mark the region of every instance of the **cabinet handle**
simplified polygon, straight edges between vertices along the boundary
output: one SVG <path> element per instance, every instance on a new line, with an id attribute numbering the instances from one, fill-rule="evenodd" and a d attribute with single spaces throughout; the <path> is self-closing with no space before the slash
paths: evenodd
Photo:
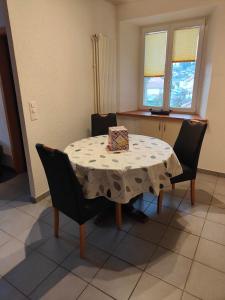
<path id="1" fill-rule="evenodd" d="M 161 121 L 159 121 L 159 126 L 158 127 L 160 132 L 161 128 Z"/>

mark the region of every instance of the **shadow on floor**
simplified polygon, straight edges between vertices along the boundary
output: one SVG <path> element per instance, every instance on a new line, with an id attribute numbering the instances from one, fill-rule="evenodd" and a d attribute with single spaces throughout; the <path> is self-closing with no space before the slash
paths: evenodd
<path id="1" fill-rule="evenodd" d="M 65 280 L 68 281 L 68 276 L 72 276 L 70 272 L 78 276 L 74 278 L 75 287 L 70 287 L 71 293 L 77 293 L 78 285 L 83 291 L 102 266 L 105 271 L 114 272 L 111 279 L 104 278 L 101 273 L 98 276 L 99 280 L 104 281 L 116 280 L 113 276 L 118 276 L 122 282 L 124 276 L 131 276 L 125 270 L 132 266 L 126 262 L 116 265 L 106 263 L 110 256 L 114 256 L 115 251 L 108 253 L 94 244 L 87 243 L 87 255 L 86 259 L 79 259 L 79 243 L 78 236 L 73 236 L 63 231 L 63 226 L 61 226 L 59 239 L 54 238 L 51 227 L 52 223 L 51 207 L 46 207 L 42 211 L 26 234 L 25 243 L 25 253 L 24 258 L 15 266 L 6 272 L 0 273 L 3 277 L 0 282 L 6 278 L 9 282 L 13 282 L 15 287 L 28 297 L 32 299 L 49 298 L 56 293 L 55 288 L 60 294 L 60 290 L 64 289 L 66 285 Z M 161 259 L 160 256 L 165 257 L 166 253 L 162 253 L 158 252 L 156 256 L 152 255 L 150 259 L 140 255 L 136 265 L 148 265 L 151 260 L 151 266 Z M 115 225 L 113 219 L 105 220 L 106 224 L 102 224 L 98 227 L 93 221 L 94 230 L 98 230 L 99 227 L 104 228 L 105 235 L 107 235 L 107 230 L 115 230 Z M 140 274 L 143 270 L 133 267 L 132 272 Z M 68 262 L 70 266 L 66 269 L 64 261 L 71 257 Z M 77 224 L 71 221 L 74 228 L 74 232 L 78 231 Z M 173 238 L 172 244 L 176 245 L 179 236 Z M 168 266 L 166 272 L 170 273 L 173 269 L 173 263 L 170 268 Z M 60 260 L 60 255 L 65 252 L 68 254 Z M 32 204 L 28 203 L 28 205 L 41 205 L 39 204 Z M 47 215 L 50 221 L 46 222 Z M 136 251 L 141 251 L 141 249 L 133 249 Z M 4 207 L 1 207 L 1 211 L 4 211 Z M 184 222 L 182 227 L 186 228 Z M 0 298 L 1 300 L 10 298 Z M 104 239 L 104 233 L 101 238 Z M 19 202 L 18 207 L 22 204 Z M 142 224 L 143 228 L 146 224 Z M 101 260 L 98 256 L 102 256 Z M 174 260 L 174 265 L 177 263 Z"/>
<path id="2" fill-rule="evenodd" d="M 12 179 L 13 178 L 17 175 L 15 171 L 11 168 L 6 166 L 1 166 L 0 179 L 0 183 L 3 183 L 7 181 Z"/>

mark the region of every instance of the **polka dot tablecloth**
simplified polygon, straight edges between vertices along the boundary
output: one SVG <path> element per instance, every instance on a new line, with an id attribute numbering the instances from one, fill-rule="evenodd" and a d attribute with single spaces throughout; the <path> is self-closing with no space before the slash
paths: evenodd
<path id="1" fill-rule="evenodd" d="M 108 136 L 104 135 L 83 139 L 75 142 L 69 145 L 65 150 L 68 155 L 79 181 L 83 187 L 84 194 L 87 199 L 91 199 L 99 196 L 103 196 L 113 201 L 120 203 L 128 203 L 130 199 L 144 192 L 150 192 L 158 195 L 160 190 L 170 185 L 170 178 L 178 175 L 182 173 L 182 168 L 172 148 L 165 142 L 159 139 L 140 135 L 129 135 L 129 139 L 130 151 L 116 153 L 110 152 L 106 148 Z"/>

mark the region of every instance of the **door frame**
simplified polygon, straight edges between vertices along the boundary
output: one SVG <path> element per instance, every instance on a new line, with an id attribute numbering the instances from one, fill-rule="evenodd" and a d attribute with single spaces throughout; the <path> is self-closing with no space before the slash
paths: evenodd
<path id="1" fill-rule="evenodd" d="M 26 171 L 26 161 L 25 157 L 21 126 L 19 112 L 14 80 L 8 40 L 5 28 L 0 27 L 0 39 L 4 39 L 4 47 L 3 45 L 4 57 L 5 59 L 2 60 L 0 64 L 0 72 L 2 87 L 3 98 L 3 102 L 6 118 L 11 148 L 12 158 L 12 166 L 16 173 L 21 173 Z"/>

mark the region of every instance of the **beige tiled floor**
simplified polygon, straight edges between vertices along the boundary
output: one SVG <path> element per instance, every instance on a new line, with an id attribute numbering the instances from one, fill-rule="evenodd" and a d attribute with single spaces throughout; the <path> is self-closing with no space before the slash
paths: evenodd
<path id="1" fill-rule="evenodd" d="M 189 183 L 178 184 L 176 190 L 165 192 L 162 214 L 158 216 L 156 212 L 156 199 L 151 195 L 146 193 L 143 200 L 135 205 L 144 210 L 149 217 L 149 221 L 143 224 L 124 216 L 123 231 L 117 231 L 113 219 L 108 219 L 106 224 L 100 227 L 94 224 L 93 220 L 87 223 L 87 238 L 86 259 L 79 259 L 79 236 L 78 226 L 68 218 L 61 214 L 60 229 L 60 236 L 58 240 L 53 237 L 51 201 L 47 198 L 36 204 L 30 203 L 27 178 L 23 175 L 0 185 L 0 300 L 45 299 L 76 299 L 107 300 L 111 299 L 176 300 L 194 300 L 198 299 L 215 300 L 225 300 L 225 178 L 198 173 L 196 183 L 196 205 L 191 208 Z"/>

